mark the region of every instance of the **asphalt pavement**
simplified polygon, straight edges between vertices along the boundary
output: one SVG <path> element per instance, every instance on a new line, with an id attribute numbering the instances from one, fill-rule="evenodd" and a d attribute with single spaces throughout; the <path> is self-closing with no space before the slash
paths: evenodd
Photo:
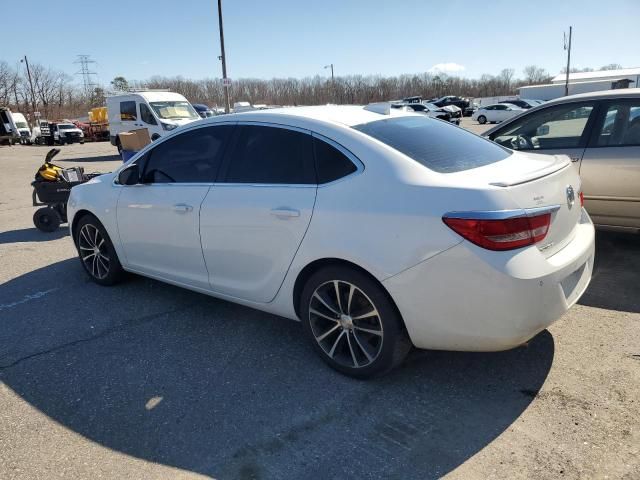
<path id="1" fill-rule="evenodd" d="M 599 232 L 594 277 L 586 295 L 567 314 L 524 347 L 501 353 L 414 352 L 401 368 L 378 380 L 359 381 L 344 377 L 325 366 L 305 340 L 298 323 L 133 275 L 121 285 L 107 288 L 93 284 L 84 273 L 66 229 L 47 234 L 33 228 L 30 183 L 48 148 L 44 147 L 0 147 L 0 359 L 0 479 L 118 478 L 145 479 L 217 478 L 222 479 L 430 479 L 445 476 L 452 479 L 548 479 L 640 479 L 640 237 Z M 83 165 L 87 171 L 110 171 L 119 165 L 114 146 L 103 143 L 61 147 L 60 165 Z"/>

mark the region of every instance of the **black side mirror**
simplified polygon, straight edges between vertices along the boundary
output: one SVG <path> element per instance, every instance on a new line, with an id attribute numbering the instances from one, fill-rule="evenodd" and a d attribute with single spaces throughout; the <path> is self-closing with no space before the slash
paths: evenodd
<path id="1" fill-rule="evenodd" d="M 140 171 L 138 165 L 134 163 L 130 165 L 121 171 L 118 176 L 118 183 L 122 185 L 135 185 L 140 183 Z"/>

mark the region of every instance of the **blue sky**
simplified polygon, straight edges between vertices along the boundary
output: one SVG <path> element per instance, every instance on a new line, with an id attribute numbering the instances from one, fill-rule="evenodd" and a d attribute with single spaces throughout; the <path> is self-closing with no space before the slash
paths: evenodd
<path id="1" fill-rule="evenodd" d="M 475 78 L 484 73 L 497 74 L 503 68 L 514 68 L 519 77 L 524 66 L 534 64 L 543 67 L 553 74 L 558 73 L 566 61 L 563 49 L 563 31 L 574 25 L 573 67 L 597 67 L 610 63 L 619 63 L 626 67 L 640 66 L 640 57 L 637 42 L 637 23 L 640 19 L 640 0 L 538 0 L 534 1 L 470 0 L 429 1 L 425 0 L 223 0 L 225 36 L 229 77 L 234 78 L 302 77 L 329 74 L 322 66 L 334 62 L 336 75 L 353 74 L 393 75 L 428 71 L 438 64 L 452 64 L 443 68 L 459 75 Z M 3 22 L 3 37 L 10 40 L 0 52 L 0 59 L 15 64 L 25 53 L 31 62 L 39 62 L 73 74 L 79 69 L 73 63 L 77 54 L 88 54 L 98 63 L 93 66 L 101 83 L 108 83 L 116 74 L 140 81 L 155 74 L 167 76 L 181 75 L 188 78 L 220 77 L 219 47 L 216 0 L 110 0 L 94 1 L 66 0 L 54 9 L 51 1 L 29 1 L 29 10 L 42 13 L 29 16 L 29 21 Z M 21 1 L 3 2 L 2 10 L 4 19 L 22 18 L 25 6 Z"/>

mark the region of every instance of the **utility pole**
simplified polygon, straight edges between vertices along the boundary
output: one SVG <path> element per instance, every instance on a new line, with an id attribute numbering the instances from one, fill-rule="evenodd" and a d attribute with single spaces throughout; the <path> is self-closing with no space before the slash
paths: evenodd
<path id="1" fill-rule="evenodd" d="M 22 60 L 21 58 L 21 62 L 25 61 L 24 62 L 26 66 L 27 73 L 30 86 L 32 106 L 32 112 L 35 118 L 36 106 L 36 102 L 33 84 L 29 66 L 27 57 L 26 54 Z"/>
<path id="2" fill-rule="evenodd" d="M 572 26 L 570 26 L 569 32 L 568 45 L 565 33 L 565 40 L 564 49 L 567 50 L 567 64 L 566 71 L 565 92 L 565 96 L 569 96 L 569 87 L 570 65 L 571 48 L 572 34 Z"/>
<path id="3" fill-rule="evenodd" d="M 335 102 L 335 90 L 334 71 L 334 64 L 332 63 L 328 65 L 325 65 L 324 67 L 325 69 L 330 68 L 331 70 L 331 76 L 332 92 L 332 96 Z"/>
<path id="4" fill-rule="evenodd" d="M 220 58 L 222 63 L 223 85 L 225 102 L 225 113 L 230 113 L 229 88 L 229 84 L 227 83 L 226 60 L 224 42 L 223 24 L 222 15 L 222 0 L 218 0 L 218 6 L 219 28 L 220 40 L 221 54 Z"/>

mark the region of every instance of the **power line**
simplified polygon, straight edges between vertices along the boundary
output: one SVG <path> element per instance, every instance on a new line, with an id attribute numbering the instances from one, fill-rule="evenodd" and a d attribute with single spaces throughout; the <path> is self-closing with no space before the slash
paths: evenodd
<path id="1" fill-rule="evenodd" d="M 85 95 L 89 96 L 97 85 L 92 76 L 97 75 L 97 73 L 90 70 L 89 64 L 95 64 L 97 61 L 91 60 L 89 55 L 77 55 L 77 60 L 72 63 L 80 65 L 80 70 L 75 75 L 82 75 L 84 89 Z"/>

